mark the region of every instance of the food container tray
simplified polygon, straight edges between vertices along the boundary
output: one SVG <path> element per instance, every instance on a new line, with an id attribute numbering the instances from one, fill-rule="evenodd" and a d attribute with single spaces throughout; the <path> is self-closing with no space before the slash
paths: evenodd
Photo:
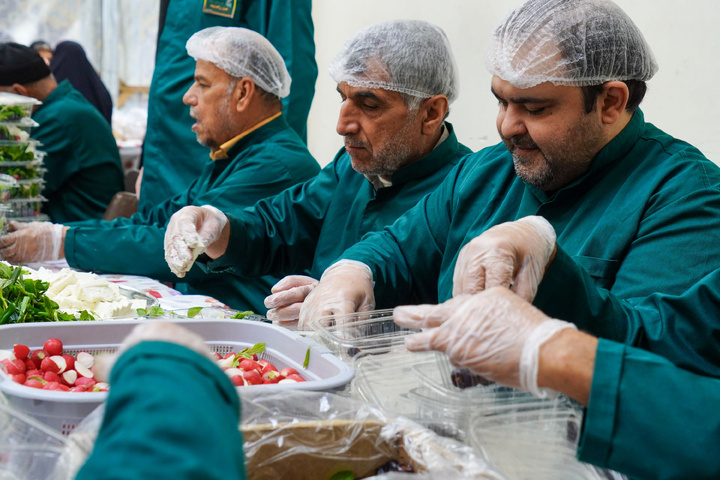
<path id="1" fill-rule="evenodd" d="M 33 107 L 36 105 L 40 105 L 42 102 L 34 98 L 15 94 L 8 92 L 0 92 L 0 121 L 18 121 L 24 118 L 31 116 Z"/>
<path id="2" fill-rule="evenodd" d="M 44 178 L 31 178 L 29 179 L 25 179 L 17 180 L 17 186 L 10 191 L 10 198 L 34 199 L 39 196 L 45 184 Z"/>
<path id="3" fill-rule="evenodd" d="M 393 310 L 389 309 L 322 317 L 311 322 L 310 326 L 314 330 L 316 339 L 345 361 L 349 362 L 360 352 L 383 353 L 391 351 L 404 351 L 404 337 L 409 334 L 418 332 L 420 330 L 403 328 L 394 323 L 392 315 Z"/>
<path id="4" fill-rule="evenodd" d="M 12 212 L 8 214 L 8 219 L 19 221 L 40 221 L 40 219 L 42 204 L 48 200 L 41 195 L 34 198 L 12 198 L 8 200 L 8 204 L 11 206 Z"/>
<path id="5" fill-rule="evenodd" d="M 172 321 L 202 336 L 212 351 L 223 354 L 240 351 L 257 343 L 266 343 L 266 350 L 260 357 L 272 362 L 278 369 L 289 367 L 295 368 L 306 381 L 298 383 L 244 386 L 239 389 L 266 390 L 270 392 L 282 390 L 331 390 L 344 387 L 354 376 L 353 369 L 322 346 L 296 332 L 262 322 L 224 319 L 206 320 L 177 319 Z M 16 324 L 0 326 L 0 349 L 11 349 L 14 344 L 26 344 L 33 350 L 41 347 L 47 338 L 58 338 L 64 343 L 64 351 L 72 354 L 82 351 L 93 353 L 115 352 L 124 339 L 137 324 L 150 320 L 136 320 L 105 322 L 73 322 L 33 324 Z M 107 392 L 85 392 L 77 393 L 48 391 L 26 387 L 11 381 L 4 373 L 0 372 L 0 390 L 6 394 L 11 403 L 29 415 L 66 434 L 70 433 L 81 420 L 106 399 Z M 302 369 L 309 348 L 310 352 L 308 368 Z"/>

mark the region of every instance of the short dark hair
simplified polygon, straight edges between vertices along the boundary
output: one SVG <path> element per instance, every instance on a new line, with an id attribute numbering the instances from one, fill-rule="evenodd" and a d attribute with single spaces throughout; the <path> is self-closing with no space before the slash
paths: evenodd
<path id="1" fill-rule="evenodd" d="M 636 112 L 645 95 L 647 90 L 647 85 L 645 81 L 637 80 L 625 80 L 622 82 L 627 85 L 629 92 L 629 96 L 627 104 L 625 108 L 630 112 Z M 585 113 L 590 113 L 595 109 L 597 97 L 604 91 L 604 84 L 594 85 L 581 87 L 585 110 Z"/>

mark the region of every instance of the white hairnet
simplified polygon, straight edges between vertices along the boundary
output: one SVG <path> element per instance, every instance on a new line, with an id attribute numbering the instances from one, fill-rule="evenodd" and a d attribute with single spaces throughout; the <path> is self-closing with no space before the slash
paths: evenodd
<path id="1" fill-rule="evenodd" d="M 286 97 L 290 92 L 291 79 L 282 57 L 267 39 L 258 33 L 248 29 L 236 27 L 211 27 L 202 30 L 192 35 L 187 42 L 186 47 L 188 54 L 196 60 L 204 60 L 212 63 L 235 78 L 249 77 L 262 89 L 280 98 Z"/>
<path id="2" fill-rule="evenodd" d="M 486 58 L 486 64 L 489 71 L 519 88 L 527 88 L 545 82 L 561 85 L 580 86 L 598 85 L 611 80 L 636 80 L 647 81 L 655 74 L 658 68 L 651 50 L 640 31 L 623 10 L 610 0 L 531 0 L 507 14 L 493 32 Z"/>
<path id="3" fill-rule="evenodd" d="M 457 71 L 454 57 L 448 40 L 441 28 L 427 22 L 412 20 L 396 20 L 372 25 L 360 31 L 349 39 L 330 65 L 329 72 L 331 76 L 338 84 L 344 82 L 354 87 L 380 88 L 422 98 L 427 98 L 440 94 L 446 95 L 450 103 L 458 96 Z"/>

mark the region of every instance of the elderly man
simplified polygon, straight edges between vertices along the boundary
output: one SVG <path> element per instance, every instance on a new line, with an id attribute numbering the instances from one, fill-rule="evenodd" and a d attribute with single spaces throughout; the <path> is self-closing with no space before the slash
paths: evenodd
<path id="1" fill-rule="evenodd" d="M 124 190 L 123 174 L 118 149 L 109 124 L 99 122 L 103 117 L 67 80 L 58 84 L 46 63 L 34 49 L 15 43 L 0 44 L 0 90 L 35 98 L 43 102 L 34 112 L 32 117 L 40 125 L 32 131 L 32 138 L 41 142 L 43 151 L 47 152 L 44 165 L 47 169 L 44 178 L 45 183 L 41 192 L 48 200 L 41 210 L 55 222 L 67 222 L 101 218 L 115 193 Z"/>
<path id="2" fill-rule="evenodd" d="M 447 300 L 452 295 L 500 285 L 518 290 L 549 316 L 572 322 L 598 336 L 647 349 L 697 373 L 720 374 L 720 350 L 715 342 L 717 306 L 704 300 L 702 288 L 694 301 L 682 295 L 720 265 L 720 170 L 695 148 L 646 123 L 639 107 L 648 80 L 657 68 L 649 48 L 636 26 L 618 6 L 608 0 L 532 0 L 506 16 L 494 31 L 487 58 L 488 67 L 493 74 L 491 89 L 499 103 L 497 126 L 503 142 L 466 158 L 438 189 L 382 233 L 374 234 L 344 252 L 343 260 L 330 267 L 303 306 L 300 320 L 303 324 L 322 315 L 420 301 L 430 303 Z M 502 265 L 498 276 L 492 254 L 485 262 L 483 249 L 471 240 L 495 225 L 527 216 L 540 216 L 517 221 L 512 228 L 543 248 L 542 260 L 532 264 L 501 235 L 498 239 L 499 248 L 515 261 Z M 536 292 L 522 284 L 521 277 L 543 278 Z M 698 300 L 708 315 L 695 315 L 688 306 Z M 464 258 L 459 271 L 454 270 L 459 255 Z"/>
<path id="3" fill-rule="evenodd" d="M 187 42 L 188 54 L 196 59 L 195 81 L 183 98 L 196 122 L 192 127 L 198 141 L 209 148 L 212 161 L 207 162 L 201 175 L 184 193 L 158 205 L 146 214 L 139 212 L 128 219 L 120 218 L 110 222 L 101 221 L 64 225 L 45 223 L 32 224 L 0 239 L 0 256 L 11 262 L 27 262 L 45 260 L 64 256 L 71 267 L 89 270 L 144 275 L 169 281 L 175 278 L 163 260 L 163 241 L 166 225 L 171 215 L 182 207 L 193 204 L 226 208 L 253 204 L 258 200 L 312 177 L 320 168 L 299 137 L 287 124 L 282 113 L 281 99 L 288 94 L 291 80 L 279 54 L 265 38 L 253 31 L 241 28 L 212 27 L 196 33 Z M 182 291 L 210 295 L 233 307 L 246 309 L 249 300 L 238 295 L 238 279 L 228 275 L 207 275 L 195 268 L 177 288 Z M 245 291 L 257 290 L 257 295 L 262 295 L 278 279 L 262 279 L 248 286 Z"/>
<path id="4" fill-rule="evenodd" d="M 227 217 L 211 209 L 187 208 L 172 217 L 166 236 L 166 256 L 171 267 L 181 275 L 192 265 L 196 255 L 207 246 L 207 255 L 215 260 L 207 264 L 212 271 L 230 270 L 247 277 L 266 274 L 309 273 L 310 277 L 317 276 L 346 248 L 356 242 L 365 234 L 390 224 L 437 186 L 468 149 L 458 143 L 451 125 L 445 121 L 449 105 L 457 95 L 455 62 L 446 36 L 438 27 L 422 21 L 392 21 L 373 25 L 359 32 L 349 40 L 330 66 L 331 75 L 337 83 L 342 103 L 336 131 L 345 138 L 345 146 L 316 178 L 258 203 L 250 209 L 229 211 Z M 281 322 L 295 323 L 300 303 L 316 281 L 306 277 L 289 277 L 274 289 L 277 293 L 265 305 L 273 308 L 268 317 Z"/>

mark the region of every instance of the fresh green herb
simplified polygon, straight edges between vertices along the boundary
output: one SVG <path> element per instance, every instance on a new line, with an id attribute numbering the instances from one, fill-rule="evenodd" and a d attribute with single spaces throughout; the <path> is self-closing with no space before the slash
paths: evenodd
<path id="1" fill-rule="evenodd" d="M 199 314 L 203 308 L 204 307 L 193 307 L 188 309 L 187 315 L 189 318 L 193 318 Z"/>
<path id="2" fill-rule="evenodd" d="M 251 311 L 245 311 L 241 312 L 238 312 L 230 318 L 235 319 L 242 319 L 247 316 L 249 315 L 253 315 L 255 313 Z"/>
<path id="3" fill-rule="evenodd" d="M 310 349 L 308 346 L 303 364 L 303 369 L 307 369 L 309 363 L 310 357 Z"/>
<path id="4" fill-rule="evenodd" d="M 23 108 L 19 106 L 5 105 L 0 105 L 0 121 L 14 121 L 19 120 L 26 114 Z"/>
<path id="5" fill-rule="evenodd" d="M 0 324 L 63 321 L 70 321 L 78 319 L 73 315 L 59 311 L 59 305 L 44 294 L 50 285 L 40 280 L 24 279 L 22 268 L 0 263 Z M 89 312 L 80 312 L 80 319 L 87 319 Z"/>
<path id="6" fill-rule="evenodd" d="M 266 343 L 259 343 L 249 347 L 245 348 L 236 354 L 233 363 L 233 367 L 239 366 L 241 359 L 246 358 L 251 358 L 255 354 L 260 354 L 264 352 L 266 347 Z"/>
<path id="7" fill-rule="evenodd" d="M 160 317 L 167 313 L 159 306 L 153 306 L 148 309 L 139 308 L 135 311 L 137 311 L 138 316 L 143 317 L 153 318 Z M 168 314 L 173 312 L 167 312 Z"/>

